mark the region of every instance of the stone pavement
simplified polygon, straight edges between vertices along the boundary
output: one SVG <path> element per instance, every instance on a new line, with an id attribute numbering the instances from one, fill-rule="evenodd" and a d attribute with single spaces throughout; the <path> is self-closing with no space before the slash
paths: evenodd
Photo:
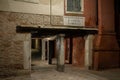
<path id="1" fill-rule="evenodd" d="M 37 61 L 34 65 L 33 63 L 34 67 L 33 65 L 32 68 L 31 74 L 29 77 L 28 75 L 20 76 L 15 77 L 15 76 L 7 78 L 0 78 L 0 80 L 120 80 L 120 69 L 114 70 L 98 71 L 92 71 L 86 70 L 81 68 L 81 69 L 77 67 L 73 67 L 72 65 L 65 65 L 65 72 L 60 72 L 56 71 L 56 65 L 49 65 L 44 63 L 40 63 L 39 61 L 39 63 L 43 65 L 39 66 L 41 65 L 36 66 L 35 64 L 39 64 L 38 63 Z"/>

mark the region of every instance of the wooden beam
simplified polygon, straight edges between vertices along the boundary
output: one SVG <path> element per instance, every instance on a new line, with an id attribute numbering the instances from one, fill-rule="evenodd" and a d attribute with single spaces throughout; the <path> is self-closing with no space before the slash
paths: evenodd
<path id="1" fill-rule="evenodd" d="M 97 34 L 98 30 L 97 32 L 97 29 L 93 28 L 75 28 L 77 27 L 73 28 L 75 27 L 70 28 L 72 27 L 59 28 L 55 27 L 57 28 L 53 27 L 55 28 L 50 28 L 46 27 L 48 28 L 35 27 L 31 27 L 17 26 L 16 29 L 17 32 L 20 33 L 31 33 L 33 38 L 36 37 L 42 37 L 51 36 L 59 34 L 65 34 L 67 38 L 68 37 L 73 36 L 73 37 L 78 36 L 84 36 L 90 34 Z"/>

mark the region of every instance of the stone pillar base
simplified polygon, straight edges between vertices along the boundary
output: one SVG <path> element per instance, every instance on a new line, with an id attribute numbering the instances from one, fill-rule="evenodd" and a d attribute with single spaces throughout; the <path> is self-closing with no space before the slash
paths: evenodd
<path id="1" fill-rule="evenodd" d="M 57 67 L 57 71 L 62 72 L 64 72 L 64 67 L 65 69 L 64 65 L 58 65 Z"/>
<path id="2" fill-rule="evenodd" d="M 101 34 L 97 35 L 94 42 L 95 44 L 94 43 L 93 54 L 93 69 L 96 70 L 103 69 L 114 68 L 118 67 L 117 68 L 119 67 L 120 58 L 119 47 L 116 39 L 116 35 L 113 33 L 109 33 L 111 34 Z"/>

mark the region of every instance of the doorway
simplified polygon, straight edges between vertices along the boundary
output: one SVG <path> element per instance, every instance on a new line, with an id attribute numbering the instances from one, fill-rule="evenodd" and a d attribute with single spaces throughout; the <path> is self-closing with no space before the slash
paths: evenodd
<path id="1" fill-rule="evenodd" d="M 31 69 L 34 69 L 39 66 L 39 63 L 41 59 L 42 52 L 41 47 L 42 47 L 41 43 L 41 39 L 39 38 L 32 38 L 31 41 Z"/>
<path id="2" fill-rule="evenodd" d="M 55 40 L 48 40 L 48 38 L 32 38 L 31 41 L 31 70 L 47 69 L 54 68 L 55 68 L 56 64 L 55 49 Z"/>

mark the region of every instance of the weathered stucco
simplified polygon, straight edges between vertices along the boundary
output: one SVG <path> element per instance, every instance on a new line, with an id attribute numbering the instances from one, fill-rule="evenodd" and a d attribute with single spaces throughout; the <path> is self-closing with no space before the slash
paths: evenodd
<path id="1" fill-rule="evenodd" d="M 52 24 L 53 25 L 62 25 L 63 23 L 63 17 L 61 16 L 53 16 L 38 14 L 34 14 L 20 13 L 11 13 L 13 12 L 9 13 L 9 15 L 8 20 L 13 22 L 17 25 L 28 25 L 41 26 L 48 26 Z"/>
<path id="2" fill-rule="evenodd" d="M 72 57 L 74 58 L 72 58 L 73 62 L 72 60 L 73 65 L 80 66 L 80 67 L 84 67 L 84 63 L 85 65 L 84 61 L 85 57 L 84 59 L 85 55 L 85 41 L 83 37 L 76 37 L 78 38 L 73 38 L 73 53 Z"/>
<path id="3" fill-rule="evenodd" d="M 64 0 L 30 0 L 31 1 L 38 1 L 36 3 L 32 2 L 34 3 L 29 2 L 29 0 L 26 1 L 28 1 L 28 2 L 21 0 L 23 1 L 19 1 L 15 0 L 17 1 L 13 0 L 0 0 L 0 10 L 5 11 L 18 12 L 27 13 L 40 14 L 51 15 L 49 14 L 54 15 L 59 15 L 63 16 L 64 14 Z"/>
<path id="4" fill-rule="evenodd" d="M 97 27 L 97 22 L 96 24 L 97 20 L 97 1 L 95 0 L 84 0 L 84 11 L 85 21 L 85 25 L 88 27 Z"/>

